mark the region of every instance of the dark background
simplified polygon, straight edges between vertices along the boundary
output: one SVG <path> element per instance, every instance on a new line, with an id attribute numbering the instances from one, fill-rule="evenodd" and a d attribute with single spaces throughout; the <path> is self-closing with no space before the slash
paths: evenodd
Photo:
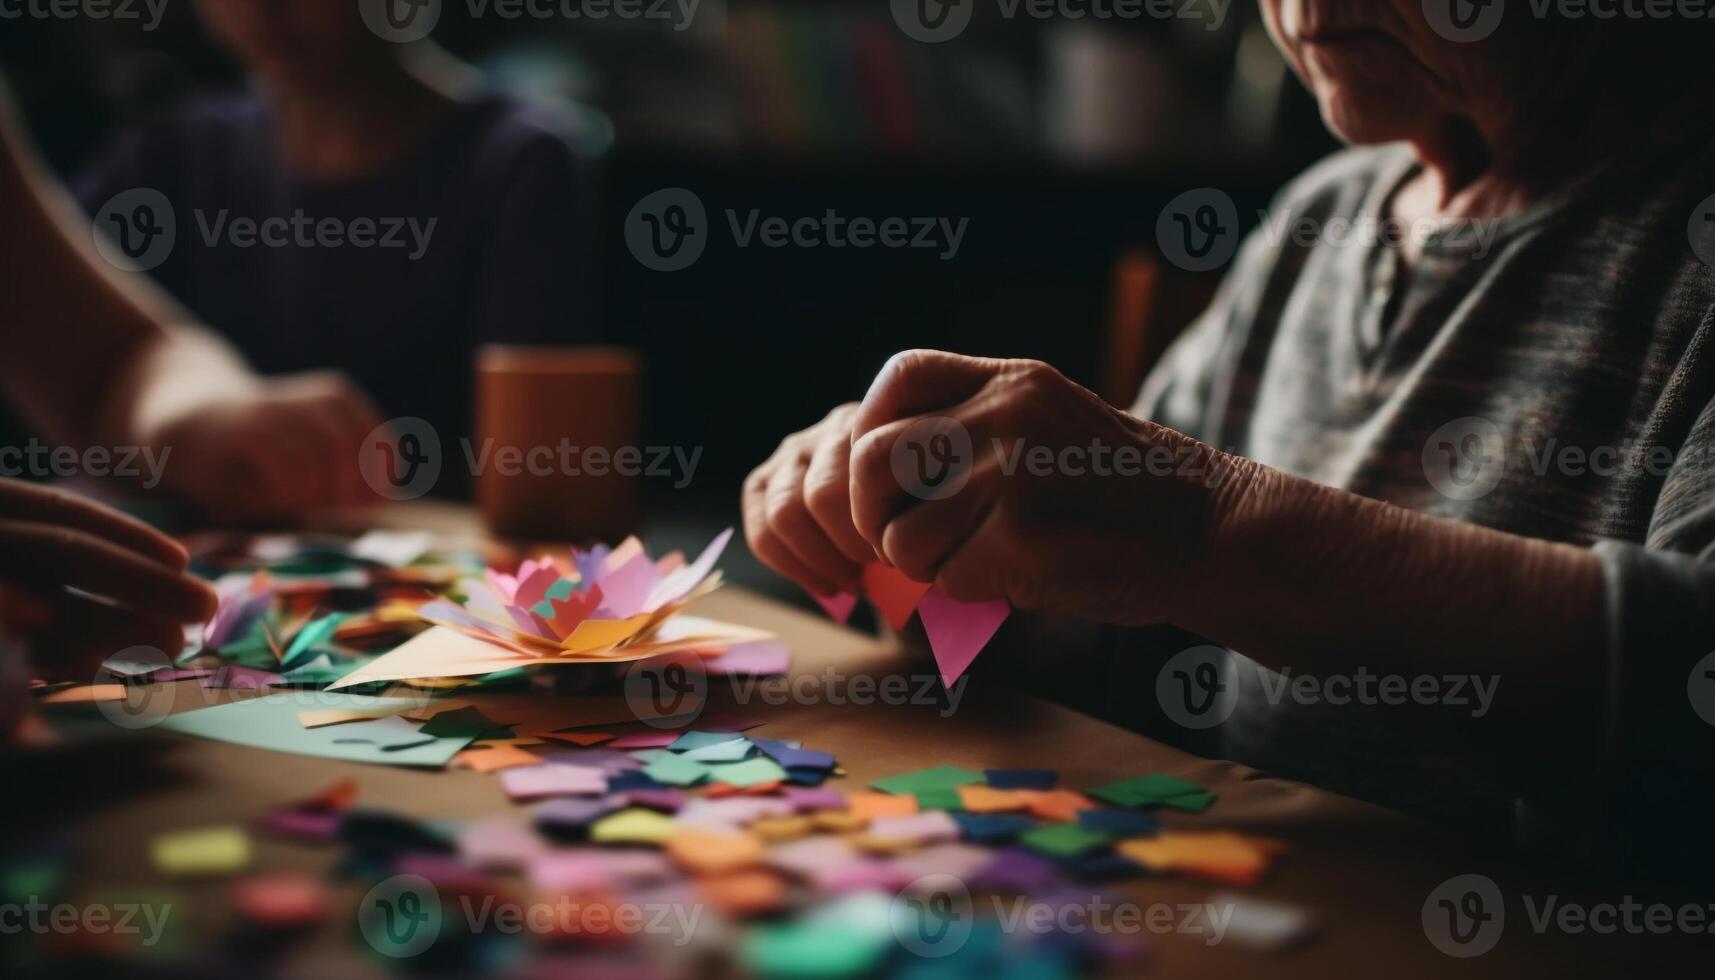
<path id="1" fill-rule="evenodd" d="M 704 447 L 690 490 L 652 487 L 652 530 L 671 539 L 735 520 L 738 483 L 786 433 L 815 421 L 834 403 L 859 397 L 887 355 L 910 346 L 1043 359 L 1123 405 L 1153 352 L 1187 320 L 1213 282 L 1154 265 L 1155 220 L 1163 203 L 1183 190 L 1210 185 L 1231 193 L 1248 223 L 1280 184 L 1333 147 L 1310 102 L 1267 41 L 1254 5 L 1234 1 L 1219 31 L 1197 21 L 1003 20 L 989 1 L 960 38 L 934 46 L 906 38 L 881 0 L 702 0 L 690 31 L 659 22 L 505 21 L 447 0 L 433 40 L 487 70 L 495 84 L 576 107 L 588 117 L 604 186 L 592 287 L 599 289 L 604 334 L 645 352 L 649 443 Z M 98 152 L 117 130 L 191 96 L 243 83 L 239 72 L 204 37 L 191 0 L 171 0 L 157 31 L 124 22 L 21 20 L 0 26 L 0 62 L 50 164 L 67 175 Z M 931 216 L 970 220 L 959 254 L 950 262 L 916 249 L 739 249 L 721 232 L 693 267 L 671 274 L 647 270 L 625 250 L 622 222 L 638 198 L 671 185 L 696 191 L 716 222 L 728 207 L 770 215 Z M 1120 269 L 1143 265 L 1164 273 L 1146 299 L 1148 339 L 1142 353 L 1115 340 L 1127 320 L 1115 286 Z M 784 594 L 790 589 L 742 562 L 731 571 L 742 581 Z M 888 66 L 902 103 L 874 90 L 875 64 Z"/>

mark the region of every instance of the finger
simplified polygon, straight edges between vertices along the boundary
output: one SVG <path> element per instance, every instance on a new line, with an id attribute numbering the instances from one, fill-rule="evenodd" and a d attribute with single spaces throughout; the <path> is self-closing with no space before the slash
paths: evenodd
<path id="1" fill-rule="evenodd" d="M 910 350 L 893 355 L 877 375 L 856 414 L 852 429 L 852 443 L 876 428 L 896 420 L 933 412 L 966 401 L 1004 369 L 1008 362 L 997 359 L 972 357 L 933 350 Z"/>
<path id="2" fill-rule="evenodd" d="M 188 566 L 188 553 L 180 544 L 140 521 L 84 498 L 55 488 L 35 486 L 16 481 L 0 479 L 0 518 L 77 528 L 108 540 L 141 556 L 179 572 Z"/>
<path id="3" fill-rule="evenodd" d="M 842 433 L 823 440 L 814 451 L 804 476 L 804 498 L 812 517 L 837 549 L 848 559 L 860 566 L 874 560 L 874 551 L 854 526 L 851 506 L 849 464 L 851 448 L 849 441 Z"/>
<path id="4" fill-rule="evenodd" d="M 853 444 L 849 457 L 848 489 L 853 526 L 880 558 L 886 559 L 882 538 L 887 524 L 923 501 L 944 499 L 960 493 L 976 469 L 979 457 L 975 447 L 988 445 L 989 420 L 975 399 L 945 410 L 950 414 L 899 419 L 872 430 Z M 934 448 L 944 440 L 945 451 Z"/>
<path id="5" fill-rule="evenodd" d="M 999 473 L 992 468 L 974 475 L 961 491 L 944 499 L 923 502 L 904 511 L 886 525 L 881 536 L 883 557 L 915 582 L 933 582 L 949 558 L 977 532 L 988 515 L 998 490 Z"/>
<path id="6" fill-rule="evenodd" d="M 89 677 L 100 663 L 121 652 L 141 647 L 159 651 L 168 663 L 180 652 L 183 644 L 183 629 L 180 623 L 143 614 L 69 592 L 62 592 L 57 599 L 53 626 L 36 637 L 31 645 L 38 668 L 56 675 L 81 679 Z"/>
<path id="7" fill-rule="evenodd" d="M 1011 539 L 1004 526 L 1007 519 L 998 508 L 989 508 L 978 525 L 942 564 L 934 579 L 935 585 L 949 597 L 966 603 L 1004 598 L 1019 608 L 1038 609 L 1039 591 L 1033 584 L 1040 578 L 1008 543 Z"/>
<path id="8" fill-rule="evenodd" d="M 859 566 L 841 553 L 810 514 L 804 491 L 804 476 L 807 469 L 807 458 L 795 454 L 772 472 L 764 498 L 765 514 L 770 530 L 800 562 L 823 580 L 843 590 L 855 587 L 859 576 Z"/>
<path id="9" fill-rule="evenodd" d="M 747 544 L 757 559 L 779 574 L 818 595 L 831 596 L 840 591 L 838 587 L 806 566 L 779 539 L 772 529 L 768 520 L 766 496 L 768 483 L 771 473 L 770 464 L 765 464 L 747 478 L 742 500 Z"/>
<path id="10" fill-rule="evenodd" d="M 205 622 L 213 612 L 217 600 L 213 589 L 206 584 L 141 557 L 135 553 L 76 529 L 42 524 L 5 520 L 0 522 L 0 577 L 30 591 L 53 593 L 61 587 L 69 587 L 100 596 L 137 611 L 176 622 Z"/>

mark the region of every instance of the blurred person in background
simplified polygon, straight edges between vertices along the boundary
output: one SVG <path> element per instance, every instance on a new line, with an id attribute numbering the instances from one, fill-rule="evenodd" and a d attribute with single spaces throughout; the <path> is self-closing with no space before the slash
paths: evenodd
<path id="1" fill-rule="evenodd" d="M 788 439 L 746 482 L 743 501 L 748 540 L 760 559 L 817 594 L 857 589 L 861 565 L 879 558 L 958 597 L 1126 627 L 1168 623 L 1243 654 L 1210 663 L 1203 699 L 1231 698 L 1220 732 L 1227 757 L 1555 854 L 1605 855 L 1614 867 L 1708 880 L 1715 849 L 1694 847 L 1712 793 L 1711 726 L 1699 719 L 1695 690 L 1715 640 L 1715 225 L 1715 120 L 1705 79 L 1709 29 L 1686 20 L 1535 18 L 1512 10 L 1489 37 L 1456 39 L 1421 1 L 1263 0 L 1269 30 L 1336 134 L 1352 145 L 1290 183 L 1240 251 L 1212 305 L 1157 365 L 1129 413 L 1112 407 L 1045 364 L 916 351 L 891 360 L 863 398 Z M 1136 639 L 1101 672 L 1071 671 L 1116 718 L 1156 703 L 1161 659 L 1139 657 Z M 957 493 L 913 492 L 912 452 L 961 429 L 975 450 Z M 1115 468 L 1007 466 L 1007 453 L 1098 447 L 1155 465 Z M 1433 680 L 1443 700 L 1380 700 L 1353 687 L 1361 676 Z M 1304 676 L 1348 679 L 1322 699 L 1293 695 Z M 1035 652 L 1045 676 L 1073 656 L 1058 644 Z"/>
<path id="2" fill-rule="evenodd" d="M 570 115 L 484 90 L 476 71 L 427 41 L 399 45 L 371 33 L 352 0 L 199 0 L 198 9 L 212 39 L 241 63 L 253 84 L 244 92 L 201 100 L 123 134 L 110 151 L 73 181 L 91 214 L 131 188 L 152 188 L 164 194 L 177 216 L 177 244 L 152 274 L 167 290 L 226 337 L 263 373 L 273 374 L 333 367 L 350 374 L 390 417 L 421 416 L 438 430 L 445 446 L 468 431 L 473 351 L 484 342 L 569 343 L 594 337 L 588 243 L 592 217 L 591 166 L 574 151 L 575 123 Z M 257 234 L 272 222 L 272 243 Z"/>

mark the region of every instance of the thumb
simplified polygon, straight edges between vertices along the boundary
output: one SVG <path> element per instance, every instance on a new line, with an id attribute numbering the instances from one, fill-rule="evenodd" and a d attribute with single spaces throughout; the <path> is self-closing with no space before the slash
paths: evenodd
<path id="1" fill-rule="evenodd" d="M 854 444 L 867 433 L 891 422 L 958 405 L 972 397 L 999 372 L 1005 362 L 998 359 L 973 357 L 941 351 L 919 349 L 900 352 L 889 359 L 872 383 L 854 418 L 851 437 Z"/>

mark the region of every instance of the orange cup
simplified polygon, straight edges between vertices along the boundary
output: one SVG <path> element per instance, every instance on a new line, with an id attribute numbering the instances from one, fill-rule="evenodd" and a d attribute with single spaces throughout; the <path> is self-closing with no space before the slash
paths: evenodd
<path id="1" fill-rule="evenodd" d="M 487 345 L 477 353 L 475 439 L 469 448 L 480 508 L 490 533 L 502 538 L 579 542 L 615 542 L 636 529 L 641 517 L 641 471 L 629 463 L 640 448 L 641 367 L 635 352 L 612 347 L 535 347 Z"/>

